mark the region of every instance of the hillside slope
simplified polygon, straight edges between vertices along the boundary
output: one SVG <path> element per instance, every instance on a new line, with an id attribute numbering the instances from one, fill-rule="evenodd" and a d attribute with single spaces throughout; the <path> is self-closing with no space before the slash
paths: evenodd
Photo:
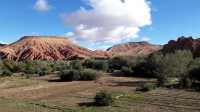
<path id="1" fill-rule="evenodd" d="M 6 46 L 1 49 L 0 50 L 0 57 L 4 59 L 21 60 L 27 60 L 25 59 L 34 60 L 57 60 L 64 59 L 66 60 L 76 58 L 85 58 L 89 57 L 100 58 L 105 58 L 107 57 L 103 55 L 81 47 L 73 43 L 68 39 L 63 37 L 57 37 L 39 36 L 25 36 L 16 42 Z"/>
<path id="2" fill-rule="evenodd" d="M 130 42 L 128 43 L 116 45 L 106 50 L 113 56 L 141 56 L 148 55 L 152 53 L 162 49 L 162 46 L 158 45 L 154 45 L 150 44 L 147 42 Z"/>

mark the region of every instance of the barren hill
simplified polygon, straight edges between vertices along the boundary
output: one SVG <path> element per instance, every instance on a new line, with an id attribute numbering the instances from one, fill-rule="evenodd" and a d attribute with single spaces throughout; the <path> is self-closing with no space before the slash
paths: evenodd
<path id="1" fill-rule="evenodd" d="M 147 42 L 130 42 L 128 43 L 116 45 L 106 50 L 111 54 L 113 55 L 111 56 L 140 56 L 147 55 L 162 49 L 162 46 L 158 45 L 154 45 L 150 44 Z"/>
<path id="2" fill-rule="evenodd" d="M 6 46 L 0 47 L 0 58 L 4 59 L 17 60 L 65 60 L 81 58 L 110 58 L 114 56 L 136 56 L 147 55 L 159 50 L 163 47 L 158 45 L 153 45 L 146 42 L 128 42 L 130 43 L 116 45 L 106 50 L 107 51 L 99 50 L 93 51 L 79 46 L 75 44 L 71 41 L 68 39 L 64 37 L 46 36 L 27 36 L 23 37 L 19 40 L 11 44 Z"/>
<path id="3" fill-rule="evenodd" d="M 39 59 L 44 60 L 52 60 L 67 59 L 65 60 L 76 58 L 84 58 L 88 57 L 101 58 L 106 58 L 106 56 L 104 54 L 96 53 L 92 51 L 74 44 L 69 39 L 62 37 L 56 37 L 38 36 L 25 36 L 16 42 L 6 46 L 0 49 L 0 57 L 4 59 L 4 58 L 8 59 L 17 60 L 24 60 L 26 59 L 35 60 Z"/>

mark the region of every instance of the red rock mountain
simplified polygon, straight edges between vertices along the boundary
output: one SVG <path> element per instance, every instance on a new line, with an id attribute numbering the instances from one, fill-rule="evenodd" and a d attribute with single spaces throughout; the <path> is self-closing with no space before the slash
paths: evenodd
<path id="1" fill-rule="evenodd" d="M 146 42 L 131 42 L 129 43 L 116 45 L 112 47 L 105 51 L 101 50 L 98 50 L 94 51 L 84 48 L 81 47 L 75 44 L 68 39 L 64 37 L 36 36 L 25 36 L 16 42 L 12 43 L 12 44 L 1 47 L 0 48 L 0 58 L 4 59 L 17 60 L 27 60 L 25 59 L 32 60 L 66 60 L 80 58 L 110 58 L 116 56 L 136 56 L 147 55 L 159 50 L 163 47 L 158 45 L 153 45 Z"/>
<path id="2" fill-rule="evenodd" d="M 130 43 L 116 45 L 106 50 L 113 56 L 139 56 L 148 55 L 154 52 L 158 51 L 162 49 L 162 46 L 160 45 L 154 45 L 150 44 L 147 42 L 128 42 Z"/>
<path id="3" fill-rule="evenodd" d="M 4 59 L 21 60 L 27 60 L 25 59 L 35 60 L 39 59 L 44 60 L 52 60 L 67 59 L 65 60 L 76 58 L 85 58 L 89 57 L 100 58 L 106 58 L 108 57 L 107 54 L 97 53 L 88 49 L 80 47 L 71 42 L 69 39 L 60 37 L 52 37 L 42 36 L 44 37 L 38 36 L 25 36 L 16 42 L 6 46 L 0 49 L 0 57 Z"/>
<path id="4" fill-rule="evenodd" d="M 194 39 L 191 37 L 181 37 L 176 40 L 172 40 L 168 42 L 169 43 L 164 46 L 162 51 L 166 53 L 174 52 L 176 50 L 188 50 L 193 51 L 191 52 L 195 55 L 193 56 L 198 56 L 199 58 L 200 54 L 200 39 Z"/>

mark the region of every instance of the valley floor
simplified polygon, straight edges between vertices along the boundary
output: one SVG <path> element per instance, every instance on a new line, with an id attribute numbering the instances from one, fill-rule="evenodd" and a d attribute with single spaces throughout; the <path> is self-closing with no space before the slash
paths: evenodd
<path id="1" fill-rule="evenodd" d="M 166 89 L 160 88 L 156 90 L 149 92 L 144 93 L 135 91 L 142 83 L 147 82 L 153 82 L 156 80 L 150 80 L 139 78 L 116 77 L 112 76 L 105 76 L 96 81 L 87 81 L 81 82 L 77 81 L 73 82 L 58 82 L 56 75 L 43 76 L 45 77 L 27 79 L 23 77 L 17 76 L 6 78 L 0 78 L 0 112 L 200 112 L 200 93 L 188 91 L 171 89 Z M 102 90 L 106 90 L 112 92 L 115 97 L 116 101 L 112 106 L 106 107 L 100 107 L 90 106 L 91 102 L 93 102 L 93 98 L 97 92 Z"/>

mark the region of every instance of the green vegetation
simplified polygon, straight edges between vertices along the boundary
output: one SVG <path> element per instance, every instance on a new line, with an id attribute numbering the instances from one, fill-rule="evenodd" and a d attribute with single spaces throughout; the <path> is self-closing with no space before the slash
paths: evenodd
<path id="1" fill-rule="evenodd" d="M 152 78 L 151 77 L 157 78 L 159 87 L 160 86 L 174 86 L 178 84 L 179 87 L 186 88 L 191 88 L 195 87 L 196 88 L 200 88 L 200 87 L 196 87 L 198 85 L 200 85 L 200 78 L 198 74 L 200 71 L 200 59 L 198 58 L 194 58 L 193 54 L 189 51 L 185 50 L 178 50 L 171 53 L 165 53 L 159 52 L 149 55 L 151 56 L 145 57 L 115 57 L 109 60 L 109 62 L 110 70 L 114 71 L 116 70 L 120 70 L 125 76 L 138 77 Z"/>
<path id="2" fill-rule="evenodd" d="M 98 93 L 97 93 L 94 99 L 95 99 L 95 103 L 94 101 L 95 105 L 100 106 L 110 106 L 113 102 L 114 101 L 112 97 L 112 94 L 106 91 L 102 91 Z"/>
<path id="3" fill-rule="evenodd" d="M 100 72 L 99 72 L 95 70 L 89 69 L 80 70 L 73 69 L 69 70 L 64 70 L 60 72 L 60 79 L 63 81 L 78 81 L 80 80 L 85 81 L 89 81 L 98 79 L 100 75 Z"/>
<path id="4" fill-rule="evenodd" d="M 15 73 L 24 73 L 27 77 L 36 76 L 42 76 L 47 75 L 53 73 L 59 73 L 60 79 L 64 81 L 70 81 L 85 80 L 83 81 L 95 80 L 99 78 L 101 72 L 107 72 L 112 73 L 116 71 L 121 72 L 125 76 L 133 77 L 156 78 L 158 81 L 158 85 L 161 86 L 178 85 L 183 88 L 191 88 L 195 85 L 195 88 L 200 88 L 200 87 L 196 87 L 198 85 L 200 85 L 200 78 L 198 74 L 200 71 L 200 58 L 195 58 L 190 51 L 184 50 L 178 50 L 171 53 L 166 53 L 158 52 L 151 55 L 147 57 L 138 57 L 124 56 L 116 57 L 106 60 L 89 59 L 83 60 L 59 61 L 44 61 L 40 60 L 34 61 L 28 60 L 19 62 L 7 60 L 0 60 L 0 76 L 11 76 Z"/>
<path id="5" fill-rule="evenodd" d="M 141 87 L 137 89 L 139 91 L 146 92 L 154 90 L 157 88 L 157 85 L 152 83 L 145 83 L 144 85 L 143 83 Z"/>
<path id="6" fill-rule="evenodd" d="M 100 60 L 90 59 L 86 59 L 83 64 L 83 66 L 85 66 L 87 68 L 98 70 L 105 71 L 106 73 L 109 69 L 109 66 L 107 61 L 105 60 Z"/>
<path id="7" fill-rule="evenodd" d="M 153 72 L 156 76 L 158 80 L 159 85 L 164 85 L 168 83 L 168 79 L 172 77 L 176 78 L 180 78 L 183 77 L 188 74 L 188 66 L 191 62 L 193 59 L 192 53 L 189 51 L 176 51 L 175 53 L 165 54 L 160 53 L 154 54 L 151 57 L 150 55 L 149 62 L 151 66 L 152 64 L 152 74 Z"/>
<path id="8" fill-rule="evenodd" d="M 63 81 L 76 81 L 80 80 L 81 76 L 81 72 L 77 70 L 64 70 L 60 72 L 60 79 Z"/>
<path id="9" fill-rule="evenodd" d="M 92 80 L 96 80 L 100 77 L 101 73 L 101 72 L 91 69 L 86 69 L 82 71 L 81 72 L 81 80 L 88 81 Z"/>

